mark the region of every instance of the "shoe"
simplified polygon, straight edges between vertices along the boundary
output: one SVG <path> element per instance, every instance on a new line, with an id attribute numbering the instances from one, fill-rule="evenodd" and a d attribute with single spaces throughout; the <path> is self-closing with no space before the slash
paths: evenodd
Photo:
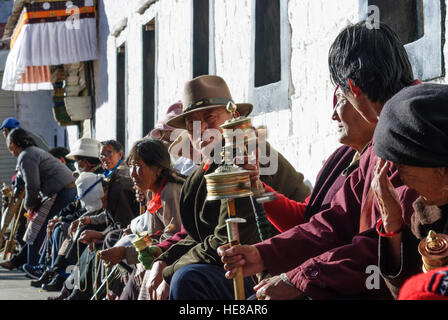
<path id="1" fill-rule="evenodd" d="M 22 266 L 22 270 L 26 273 L 27 276 L 33 279 L 39 279 L 43 274 L 43 270 L 42 266 L 38 265 L 37 266 L 33 266 L 27 263 Z"/>
<path id="2" fill-rule="evenodd" d="M 9 261 L 7 261 L 0 263 L 0 266 L 4 268 L 9 270 L 13 270 L 13 269 L 17 268 L 17 265 L 16 267 L 10 259 Z"/>
<path id="3" fill-rule="evenodd" d="M 71 294 L 66 300 L 90 300 L 90 295 L 89 297 L 88 293 L 80 291 L 79 289 L 75 289 Z"/>
<path id="4" fill-rule="evenodd" d="M 54 276 L 54 272 L 46 270 L 38 280 L 35 280 L 31 281 L 31 286 L 34 287 L 40 288 L 44 285 L 50 283 L 50 282 Z M 58 290 L 59 291 L 61 288 Z"/>
<path id="5" fill-rule="evenodd" d="M 59 274 L 57 274 L 49 283 L 45 284 L 42 285 L 42 289 L 52 292 L 53 291 L 61 291 L 62 288 L 66 279 L 62 276 Z"/>
<path id="6" fill-rule="evenodd" d="M 59 296 L 53 297 L 48 297 L 47 300 L 65 300 L 69 297 L 72 292 L 65 287 L 63 287 L 61 291 Z"/>

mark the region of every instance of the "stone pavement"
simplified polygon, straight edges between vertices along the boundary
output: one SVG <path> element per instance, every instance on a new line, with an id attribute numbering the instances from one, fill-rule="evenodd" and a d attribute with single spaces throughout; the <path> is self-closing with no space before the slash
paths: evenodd
<path id="1" fill-rule="evenodd" d="M 56 292 L 48 292 L 41 289 L 29 286 L 31 279 L 28 278 L 23 271 L 15 269 L 11 271 L 0 267 L 0 300 L 45 300 L 51 296 L 56 296 L 60 293 Z"/>

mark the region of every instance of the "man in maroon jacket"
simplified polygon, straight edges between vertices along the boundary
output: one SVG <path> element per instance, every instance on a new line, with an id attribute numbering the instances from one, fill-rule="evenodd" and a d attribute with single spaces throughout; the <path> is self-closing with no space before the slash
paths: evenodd
<path id="1" fill-rule="evenodd" d="M 375 226 L 380 214 L 370 187 L 377 158 L 373 153 L 373 141 L 360 158 L 359 167 L 348 177 L 343 186 L 336 194 L 331 203 L 331 207 L 314 215 L 309 222 L 297 226 L 279 235 L 252 246 L 223 246 L 218 249 L 218 254 L 222 256 L 227 278 L 232 278 L 235 274 L 237 267 L 242 266 L 245 276 L 256 274 L 267 270 L 273 277 L 263 280 L 255 288 L 258 299 L 298 299 L 306 297 L 313 299 L 360 298 L 369 298 L 390 299 L 391 295 L 383 281 L 378 288 L 367 285 L 369 265 L 377 266 L 378 257 L 378 236 L 375 230 Z M 341 88 L 345 97 L 361 114 L 369 123 L 376 123 L 384 103 L 403 88 L 414 83 L 413 73 L 406 51 L 397 36 L 388 26 L 381 24 L 379 29 L 369 28 L 364 21 L 343 30 L 332 44 L 329 54 L 329 64 L 332 81 Z M 409 222 L 413 202 L 417 197 L 415 192 L 402 185 L 395 168 L 391 168 L 390 177 L 392 183 L 399 193 L 405 216 L 405 221 Z"/>

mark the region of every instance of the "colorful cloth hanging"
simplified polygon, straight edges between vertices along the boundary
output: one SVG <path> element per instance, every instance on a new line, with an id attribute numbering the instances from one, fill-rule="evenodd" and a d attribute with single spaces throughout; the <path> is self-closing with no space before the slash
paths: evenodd
<path id="1" fill-rule="evenodd" d="M 50 66 L 62 65 L 98 59 L 96 20 L 96 13 L 94 0 L 82 0 L 58 1 L 37 1 L 25 3 L 14 31 L 11 37 L 10 50 L 6 63 L 2 86 L 2 90 L 20 91 L 53 90 L 51 79 Z"/>

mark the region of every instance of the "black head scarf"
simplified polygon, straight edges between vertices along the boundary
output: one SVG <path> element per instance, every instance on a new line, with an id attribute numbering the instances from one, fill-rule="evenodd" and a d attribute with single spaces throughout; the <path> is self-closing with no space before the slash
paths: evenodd
<path id="1" fill-rule="evenodd" d="M 448 85 L 426 83 L 408 87 L 399 92 L 386 102 L 381 113 L 374 135 L 375 152 L 377 156 L 395 163 L 412 166 L 425 167 L 448 167 Z"/>

